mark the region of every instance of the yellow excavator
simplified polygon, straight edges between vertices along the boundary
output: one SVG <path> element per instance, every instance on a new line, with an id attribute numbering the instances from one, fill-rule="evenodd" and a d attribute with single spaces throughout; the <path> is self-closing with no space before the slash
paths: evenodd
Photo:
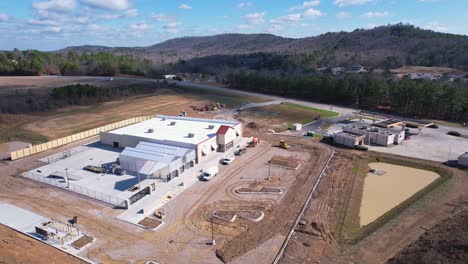
<path id="1" fill-rule="evenodd" d="M 279 144 L 280 143 L 279 147 L 280 145 L 280 148 L 287 149 L 289 148 L 289 146 L 286 142 L 285 140 L 280 140 Z"/>

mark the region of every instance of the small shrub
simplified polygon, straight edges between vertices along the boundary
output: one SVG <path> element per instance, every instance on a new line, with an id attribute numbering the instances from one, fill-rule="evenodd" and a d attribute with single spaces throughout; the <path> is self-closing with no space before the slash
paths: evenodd
<path id="1" fill-rule="evenodd" d="M 367 151 L 368 149 L 368 147 L 362 145 L 359 145 L 355 146 L 355 149 L 363 151 Z"/>
<path id="2" fill-rule="evenodd" d="M 454 131 L 450 131 L 446 134 L 458 137 L 462 136 L 460 132 Z"/>

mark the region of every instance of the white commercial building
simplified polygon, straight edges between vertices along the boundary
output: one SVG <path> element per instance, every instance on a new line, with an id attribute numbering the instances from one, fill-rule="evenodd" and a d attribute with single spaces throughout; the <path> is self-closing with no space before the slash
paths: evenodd
<path id="1" fill-rule="evenodd" d="M 342 132 L 335 133 L 334 136 L 334 141 L 335 143 L 349 147 L 354 147 L 358 145 L 363 145 L 364 141 L 365 135 L 359 135 L 351 134 L 346 132 L 340 131 Z"/>
<path id="2" fill-rule="evenodd" d="M 129 171 L 140 173 L 152 178 L 165 178 L 170 179 L 179 175 L 186 169 L 207 159 L 211 152 L 226 152 L 234 146 L 236 140 L 242 136 L 242 127 L 241 123 L 234 121 L 168 116 L 157 116 L 152 119 L 108 132 L 101 132 L 100 137 L 101 143 L 118 148 L 125 148 L 120 155 L 119 159 L 122 167 Z"/>
<path id="3" fill-rule="evenodd" d="M 403 128 L 402 130 L 387 128 L 376 127 L 365 123 L 358 122 L 342 126 L 344 132 L 356 135 L 365 135 L 364 144 L 373 144 L 383 146 L 387 146 L 393 144 L 399 144 L 404 141 L 405 135 L 405 131 Z"/>

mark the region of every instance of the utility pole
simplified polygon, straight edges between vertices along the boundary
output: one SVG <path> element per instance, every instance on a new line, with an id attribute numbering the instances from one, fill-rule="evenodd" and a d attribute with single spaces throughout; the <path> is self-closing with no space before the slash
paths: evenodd
<path id="1" fill-rule="evenodd" d="M 210 218 L 211 226 L 211 244 L 212 246 L 216 245 L 216 242 L 214 238 L 214 226 L 213 217 Z"/>
<path id="2" fill-rule="evenodd" d="M 68 189 L 69 187 L 69 183 L 68 172 L 68 168 L 65 169 L 66 173 L 66 177 L 65 179 L 67 186 Z"/>

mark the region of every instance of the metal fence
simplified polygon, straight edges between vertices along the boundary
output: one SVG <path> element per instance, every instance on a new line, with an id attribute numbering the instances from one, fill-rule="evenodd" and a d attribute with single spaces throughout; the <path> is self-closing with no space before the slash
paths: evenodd
<path id="1" fill-rule="evenodd" d="M 120 207 L 126 207 L 126 201 L 123 199 L 89 189 L 88 188 L 69 183 L 67 184 L 64 180 L 63 182 L 56 178 L 55 179 L 46 177 L 42 175 L 32 172 L 26 172 L 18 174 L 26 178 L 51 185 L 57 187 L 71 191 L 91 198 L 111 204 Z"/>
<path id="2" fill-rule="evenodd" d="M 89 148 L 90 147 L 80 146 L 79 147 L 67 150 L 53 155 L 39 160 L 48 163 L 53 163 L 59 160 L 67 158 L 72 156 L 73 155 L 83 152 L 89 149 Z"/>

